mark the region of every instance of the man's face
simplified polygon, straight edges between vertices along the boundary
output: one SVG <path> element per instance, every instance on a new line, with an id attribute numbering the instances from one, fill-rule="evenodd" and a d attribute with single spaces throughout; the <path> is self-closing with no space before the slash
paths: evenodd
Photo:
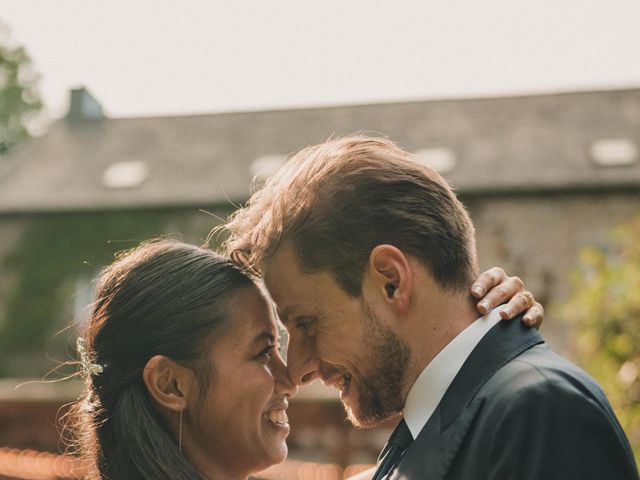
<path id="1" fill-rule="evenodd" d="M 401 412 L 404 403 L 403 388 L 405 372 L 409 361 L 409 348 L 399 337 L 376 316 L 364 298 L 354 298 L 345 293 L 330 273 L 309 274 L 301 272 L 295 251 L 289 247 L 282 247 L 263 267 L 264 282 L 276 305 L 281 319 L 289 332 L 288 365 L 291 378 L 298 385 L 310 383 L 319 378 L 326 384 L 338 389 L 349 418 L 355 426 L 370 427 Z"/>

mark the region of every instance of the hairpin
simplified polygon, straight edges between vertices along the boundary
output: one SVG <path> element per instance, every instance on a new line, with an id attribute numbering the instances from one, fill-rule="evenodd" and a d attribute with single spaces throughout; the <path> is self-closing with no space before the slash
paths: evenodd
<path id="1" fill-rule="evenodd" d="M 102 365 L 93 362 L 93 360 L 87 352 L 86 349 L 85 339 L 82 337 L 78 337 L 77 342 L 77 349 L 80 359 L 80 372 L 82 377 L 87 378 L 93 375 L 102 373 L 104 369 Z"/>

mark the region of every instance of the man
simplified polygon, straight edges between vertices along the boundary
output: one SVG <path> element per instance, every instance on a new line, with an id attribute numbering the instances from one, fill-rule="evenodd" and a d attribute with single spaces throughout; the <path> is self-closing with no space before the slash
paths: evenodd
<path id="1" fill-rule="evenodd" d="M 295 383 L 303 385 L 317 379 L 338 388 L 352 424 L 368 428 L 402 413 L 403 418 L 382 454 L 374 479 L 638 479 L 637 471 L 630 447 L 602 391 L 589 376 L 548 349 L 536 330 L 524 327 L 520 322 L 502 322 L 496 309 L 479 319 L 468 289 L 478 270 L 473 227 L 467 212 L 439 174 L 413 161 L 411 155 L 385 139 L 349 137 L 307 148 L 290 160 L 229 222 L 228 252 L 237 261 L 261 274 L 290 336 L 288 355 L 290 375 Z"/>

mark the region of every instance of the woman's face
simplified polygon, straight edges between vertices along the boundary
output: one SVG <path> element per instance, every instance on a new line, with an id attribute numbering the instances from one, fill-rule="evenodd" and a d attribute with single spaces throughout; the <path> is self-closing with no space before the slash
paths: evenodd
<path id="1" fill-rule="evenodd" d="M 278 345 L 279 337 L 277 322 L 270 305 L 257 288 L 252 287 L 240 290 L 229 303 L 229 323 L 212 342 L 210 354 L 211 369 L 210 384 L 194 408 L 187 409 L 194 414 L 185 416 L 185 426 L 193 435 L 193 446 L 197 452 L 196 458 L 191 458 L 205 473 L 214 470 L 222 478 L 241 478 L 251 473 L 283 461 L 287 454 L 286 439 L 290 431 L 286 412 L 289 397 L 294 395 L 297 389 L 288 376 L 286 365 L 279 353 Z"/>

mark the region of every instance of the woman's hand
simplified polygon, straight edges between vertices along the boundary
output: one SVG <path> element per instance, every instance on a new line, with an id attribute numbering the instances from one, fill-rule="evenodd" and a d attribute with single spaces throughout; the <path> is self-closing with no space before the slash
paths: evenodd
<path id="1" fill-rule="evenodd" d="M 510 277 L 499 267 L 494 267 L 480 275 L 473 283 L 471 287 L 471 292 L 474 297 L 480 300 L 477 305 L 478 311 L 484 315 L 490 311 L 496 306 L 508 302 L 501 306 L 499 312 L 503 319 L 511 319 L 522 312 L 526 312 L 523 318 L 525 324 L 539 328 L 544 316 L 544 307 L 534 299 L 532 294 L 524 289 L 524 282 L 518 276 Z"/>

